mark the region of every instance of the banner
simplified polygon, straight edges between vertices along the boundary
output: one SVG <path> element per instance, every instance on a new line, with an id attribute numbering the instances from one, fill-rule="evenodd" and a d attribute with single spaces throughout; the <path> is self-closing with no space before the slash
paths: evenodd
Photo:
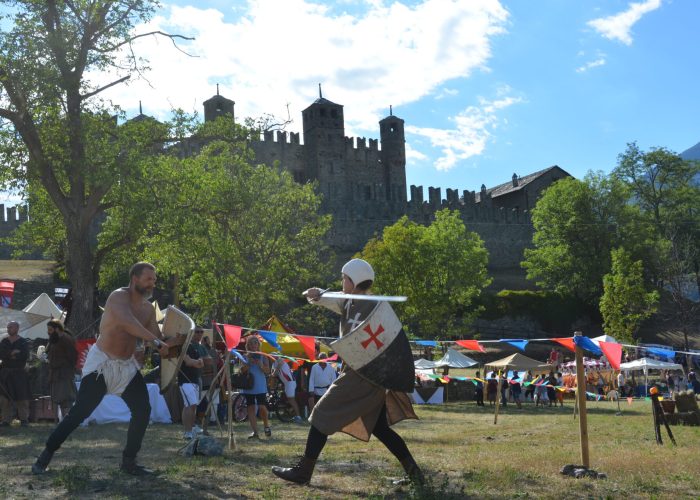
<path id="1" fill-rule="evenodd" d="M 0 281 L 0 306 L 4 308 L 11 308 L 13 298 L 15 283 L 11 281 Z"/>

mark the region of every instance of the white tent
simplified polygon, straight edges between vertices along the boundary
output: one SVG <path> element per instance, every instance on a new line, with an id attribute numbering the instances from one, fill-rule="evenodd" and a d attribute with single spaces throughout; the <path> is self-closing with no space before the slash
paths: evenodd
<path id="1" fill-rule="evenodd" d="M 20 331 L 21 336 L 28 339 L 43 338 L 48 338 L 46 325 L 50 319 L 60 319 L 63 313 L 56 305 L 46 293 L 42 293 L 31 303 L 23 309 L 23 312 L 45 317 L 44 320 L 25 329 Z"/>
<path id="2" fill-rule="evenodd" d="M 645 378 L 645 396 L 648 390 L 648 370 L 682 370 L 683 368 L 680 364 L 665 362 L 649 358 L 640 358 L 630 362 L 620 364 L 620 369 L 625 371 L 629 370 L 638 371 L 643 371 Z"/>
<path id="3" fill-rule="evenodd" d="M 414 362 L 415 368 L 424 370 L 434 368 L 448 367 L 453 368 L 468 368 L 478 364 L 478 362 L 452 349 L 448 349 L 446 354 L 439 361 L 432 361 L 424 359 L 420 359 Z"/>

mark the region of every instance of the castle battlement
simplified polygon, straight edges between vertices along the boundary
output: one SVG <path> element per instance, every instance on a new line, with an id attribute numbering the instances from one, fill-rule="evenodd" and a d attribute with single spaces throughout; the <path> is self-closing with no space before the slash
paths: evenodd
<path id="1" fill-rule="evenodd" d="M 379 140 L 370 138 L 369 140 L 364 137 L 349 137 L 345 136 L 344 139 L 344 143 L 346 151 L 360 151 L 364 150 L 375 151 L 379 151 Z"/>
<path id="2" fill-rule="evenodd" d="M 264 131 L 261 135 L 257 142 L 275 143 L 286 144 L 293 144 L 300 145 L 300 133 L 281 131 L 283 130 L 274 130 L 272 131 Z"/>
<path id="3" fill-rule="evenodd" d="M 28 220 L 28 210 L 26 205 L 21 205 L 5 208 L 5 204 L 0 204 L 0 224 L 4 224 L 8 226 L 16 227 L 21 223 Z"/>
<path id="4" fill-rule="evenodd" d="M 463 190 L 461 198 L 458 189 L 447 189 L 445 200 L 441 195 L 441 187 L 428 187 L 428 200 L 424 200 L 423 186 L 410 185 L 410 197 L 407 203 L 407 215 L 413 220 L 426 222 L 433 219 L 437 211 L 447 209 L 456 210 L 460 212 L 465 222 L 472 222 L 506 224 L 530 224 L 530 211 L 517 208 L 494 207 L 490 193 L 482 191 L 480 200 L 476 201 L 476 191 Z"/>

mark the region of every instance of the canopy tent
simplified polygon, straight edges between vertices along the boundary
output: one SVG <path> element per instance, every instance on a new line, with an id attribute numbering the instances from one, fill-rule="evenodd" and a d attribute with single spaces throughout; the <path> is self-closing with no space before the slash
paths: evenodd
<path id="1" fill-rule="evenodd" d="M 621 363 L 620 368 L 622 370 L 628 370 L 643 371 L 645 372 L 651 369 L 654 370 L 682 370 L 683 368 L 681 364 L 665 362 L 650 358 L 641 358 L 639 359 L 625 363 Z"/>
<path id="2" fill-rule="evenodd" d="M 620 369 L 625 371 L 629 370 L 636 371 L 643 371 L 645 379 L 645 396 L 647 395 L 648 389 L 648 370 L 682 370 L 683 368 L 680 364 L 665 362 L 650 358 L 640 358 L 630 362 L 620 364 Z"/>
<path id="3" fill-rule="evenodd" d="M 20 335 L 28 339 L 43 338 L 48 338 L 46 325 L 50 319 L 60 319 L 63 313 L 46 293 L 42 293 L 27 306 L 23 310 L 23 312 L 41 316 L 44 318 L 41 322 L 35 324 L 25 329 L 20 326 Z"/>
<path id="4" fill-rule="evenodd" d="M 484 364 L 486 369 L 502 369 L 506 368 L 519 371 L 528 370 L 545 371 L 553 369 L 553 366 L 528 357 L 520 353 L 516 353 L 505 358 Z"/>
<path id="5" fill-rule="evenodd" d="M 5 338 L 7 324 L 12 321 L 19 323 L 21 336 L 27 338 L 36 338 L 34 337 L 26 337 L 25 332 L 36 325 L 43 324 L 43 337 L 47 337 L 47 334 L 45 324 L 50 318 L 44 316 L 16 310 L 4 308 L 0 308 L 0 333 L 0 339 Z"/>
<path id="6" fill-rule="evenodd" d="M 420 359 L 414 362 L 415 368 L 423 370 L 428 369 L 445 367 L 456 368 L 468 368 L 478 364 L 478 362 L 459 352 L 452 349 L 448 349 L 445 355 L 440 360 L 432 361 L 424 359 Z"/>

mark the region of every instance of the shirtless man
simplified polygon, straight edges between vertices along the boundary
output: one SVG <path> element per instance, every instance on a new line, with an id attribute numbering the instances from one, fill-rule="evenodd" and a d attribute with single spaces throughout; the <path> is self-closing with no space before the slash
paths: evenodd
<path id="1" fill-rule="evenodd" d="M 152 294 L 156 280 L 155 266 L 141 261 L 130 269 L 130 284 L 111 293 L 106 303 L 100 324 L 98 342 L 90 349 L 83 368 L 83 376 L 75 404 L 63 420 L 56 427 L 46 442 L 46 446 L 31 469 L 35 475 L 45 472 L 54 453 L 74 430 L 93 412 L 106 394 L 120 395 L 132 412 L 120 470 L 133 475 L 149 474 L 154 472 L 136 464 L 136 456 L 140 448 L 150 416 L 150 407 L 147 389 L 134 356 L 137 339 L 153 342 L 162 357 L 167 356 L 168 346 L 161 341 L 161 335 L 155 319 L 155 310 L 148 301 Z"/>

